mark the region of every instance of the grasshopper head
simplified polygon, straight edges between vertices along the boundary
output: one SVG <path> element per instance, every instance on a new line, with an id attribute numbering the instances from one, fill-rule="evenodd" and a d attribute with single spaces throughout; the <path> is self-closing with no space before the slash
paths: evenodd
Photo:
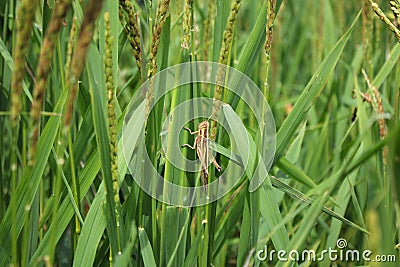
<path id="1" fill-rule="evenodd" d="M 205 121 L 204 121 L 200 123 L 199 122 L 198 129 L 201 130 L 207 130 L 209 126 L 209 122 L 207 120 Z"/>

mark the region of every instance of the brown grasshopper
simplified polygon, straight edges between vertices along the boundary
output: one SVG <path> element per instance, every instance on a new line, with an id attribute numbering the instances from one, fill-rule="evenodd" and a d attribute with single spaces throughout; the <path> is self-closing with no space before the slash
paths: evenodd
<path id="1" fill-rule="evenodd" d="M 188 131 L 191 135 L 197 134 L 193 146 L 185 144 L 180 147 L 188 147 L 192 149 L 196 149 L 197 155 L 201 163 L 202 168 L 201 175 L 202 185 L 205 186 L 205 191 L 207 194 L 207 188 L 209 172 L 208 173 L 209 151 L 210 153 L 209 144 L 209 140 L 208 136 L 209 128 L 209 121 L 204 121 L 199 123 L 197 131 L 192 132 L 189 128 L 184 127 L 184 129 Z M 222 167 L 217 163 L 215 159 L 213 159 L 213 163 L 216 169 L 220 172 Z"/>

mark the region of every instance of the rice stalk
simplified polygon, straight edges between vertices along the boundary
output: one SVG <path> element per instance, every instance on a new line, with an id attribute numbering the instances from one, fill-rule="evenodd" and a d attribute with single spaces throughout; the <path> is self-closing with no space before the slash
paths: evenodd
<path id="1" fill-rule="evenodd" d="M 69 128 L 71 124 L 73 113 L 74 104 L 78 89 L 78 81 L 82 73 L 83 69 L 88 48 L 94 34 L 96 20 L 101 10 L 103 1 L 90 0 L 85 9 L 84 18 L 82 24 L 80 33 L 75 46 L 75 50 L 72 58 L 71 65 L 71 70 L 70 77 L 67 78 L 66 85 L 67 89 L 70 90 L 65 113 L 64 119 L 63 132 L 66 133 Z"/>
<path id="2" fill-rule="evenodd" d="M 373 27 L 373 20 L 372 11 L 369 7 L 369 0 L 363 0 L 362 5 L 362 37 L 364 53 L 364 63 L 368 73 L 373 74 L 372 53 L 372 48 Z"/>
<path id="3" fill-rule="evenodd" d="M 65 79 L 67 80 L 70 76 L 71 61 L 73 52 L 74 45 L 76 40 L 76 34 L 78 29 L 77 17 L 75 16 L 74 15 L 68 42 L 67 47 L 66 59 L 65 68 Z"/>
<path id="4" fill-rule="evenodd" d="M 78 80 L 83 70 L 86 54 L 94 33 L 95 25 L 96 20 L 102 8 L 102 1 L 91 0 L 87 5 L 85 11 L 85 16 L 83 21 L 78 39 L 75 45 L 75 49 L 72 54 L 73 43 L 75 38 L 76 24 L 76 18 L 74 20 L 70 35 L 68 46 L 67 55 L 66 75 L 66 89 L 69 90 L 69 95 L 67 104 L 64 115 L 64 124 L 61 130 L 61 135 L 57 153 L 58 157 L 58 170 L 62 169 L 65 162 L 64 153 L 64 149 L 67 147 L 66 143 L 68 140 L 69 147 L 71 167 L 73 194 L 74 200 L 78 205 L 80 196 L 79 195 L 78 183 L 76 178 L 74 164 L 74 157 L 72 147 L 72 138 L 70 129 L 73 113 L 74 104 L 78 88 Z M 75 230 L 76 238 L 74 242 L 74 247 L 76 247 L 76 243 L 81 231 L 79 218 L 76 214 L 75 219 Z M 53 213 L 55 215 L 57 211 L 56 209 Z"/>
<path id="5" fill-rule="evenodd" d="M 379 130 L 380 140 L 384 139 L 387 135 L 387 128 L 384 117 L 384 111 L 381 97 L 378 89 L 371 82 L 365 70 L 363 69 L 362 71 L 364 78 L 366 81 L 369 89 L 372 93 L 371 92 L 372 97 L 368 94 L 363 94 L 365 100 L 372 106 L 373 110 L 377 113 L 378 119 Z M 386 146 L 382 149 L 382 154 L 384 166 L 384 170 L 386 173 L 387 163 L 388 151 L 388 147 Z"/>
<path id="6" fill-rule="evenodd" d="M 150 59 L 148 73 L 148 77 L 150 78 L 150 83 L 149 88 L 146 94 L 146 117 L 149 116 L 151 103 L 153 102 L 154 96 L 154 79 L 151 79 L 156 73 L 158 68 L 157 65 L 157 56 L 160 43 L 161 32 L 165 22 L 170 1 L 171 0 L 160 0 L 158 5 L 157 12 L 154 22 L 152 36 L 152 41 L 150 49 Z"/>
<path id="7" fill-rule="evenodd" d="M 193 26 L 192 18 L 193 0 L 185 0 L 184 8 L 183 23 L 183 39 L 181 45 L 182 49 L 186 50 L 190 50 L 191 46 L 191 33 Z"/>
<path id="8" fill-rule="evenodd" d="M 203 45 L 201 57 L 203 61 L 209 61 L 209 55 L 211 40 L 212 42 L 211 37 L 212 31 L 214 28 L 215 5 L 215 1 L 211 0 L 209 0 L 208 3 L 207 12 L 207 16 L 205 20 L 204 19 L 203 29 L 204 35 L 203 33 L 202 45 Z M 203 92 L 208 93 L 207 90 L 209 87 L 206 83 L 202 84 L 202 88 Z M 206 64 L 205 69 L 205 73 L 208 73 L 209 70 Z"/>
<path id="9" fill-rule="evenodd" d="M 214 21 L 213 19 L 215 15 L 215 1 L 209 0 L 208 2 L 207 13 L 207 17 L 205 21 L 204 22 L 203 30 L 204 34 L 203 43 L 203 60 L 208 62 L 209 58 L 209 46 L 211 42 L 210 38 L 211 36 L 212 29 L 214 28 Z"/>
<path id="10" fill-rule="evenodd" d="M 44 100 L 47 80 L 50 72 L 56 41 L 66 16 L 68 10 L 73 0 L 63 0 L 55 3 L 50 23 L 46 32 L 41 49 L 38 65 L 36 71 L 36 83 L 34 89 L 32 106 L 30 114 L 32 123 L 31 137 L 30 141 L 31 149 L 29 164 L 32 165 L 35 159 L 36 149 L 40 126 L 40 117 Z"/>
<path id="11" fill-rule="evenodd" d="M 152 37 L 152 41 L 150 51 L 150 60 L 149 64 L 148 77 L 150 77 L 154 76 L 157 71 L 157 56 L 160 43 L 161 32 L 165 22 L 170 1 L 171 0 L 160 0 L 158 5 L 157 12 L 154 22 Z M 148 99 L 152 100 L 153 97 L 151 91 L 149 95 L 148 93 Z"/>
<path id="12" fill-rule="evenodd" d="M 400 4 L 399 0 L 390 0 L 389 3 L 394 16 L 394 24 L 398 29 L 400 26 Z"/>
<path id="13" fill-rule="evenodd" d="M 142 80 L 144 79 L 143 74 L 143 57 L 141 41 L 140 22 L 139 24 L 140 18 L 137 12 L 135 14 L 131 1 L 127 0 L 119 0 L 119 18 L 122 26 L 127 36 L 133 51 L 133 55 L 134 55 L 139 72 Z"/>
<path id="14" fill-rule="evenodd" d="M 269 70 L 270 64 L 271 50 L 273 34 L 273 27 L 275 19 L 276 0 L 269 0 L 268 3 L 267 16 L 268 18 L 266 28 L 266 33 L 265 54 L 266 52 L 265 74 L 264 95 L 266 97 L 268 96 L 270 84 L 269 83 Z"/>
<path id="15" fill-rule="evenodd" d="M 117 129 L 117 120 L 115 112 L 115 91 L 113 71 L 113 64 L 112 47 L 114 40 L 113 36 L 111 36 L 111 30 L 110 15 L 107 11 L 104 16 L 106 31 L 105 35 L 106 45 L 105 55 L 104 60 L 105 68 L 106 84 L 108 104 L 108 125 L 110 145 L 110 157 L 111 161 L 112 181 L 114 200 L 115 212 L 116 224 L 117 228 L 116 230 L 117 234 L 118 246 L 118 254 L 122 253 L 121 252 L 120 231 L 120 205 L 119 194 L 118 171 L 118 156 Z M 113 261 L 112 254 L 110 249 L 110 265 Z M 108 179 L 105 176 L 104 179 Z"/>
<path id="16" fill-rule="evenodd" d="M 400 43 L 400 31 L 390 20 L 385 14 L 379 7 L 377 3 L 372 0 L 369 0 L 370 3 L 372 8 L 377 16 L 383 21 L 394 34 L 398 42 Z"/>
<path id="17" fill-rule="evenodd" d="M 232 39 L 225 62 L 246 74 L 265 93 L 275 117 L 277 153 L 270 176 L 258 190 L 249 194 L 245 177 L 220 199 L 203 207 L 187 208 L 172 207 L 146 195 L 135 182 L 136 174 L 149 171 L 141 163 L 142 148 L 147 150 L 150 161 L 164 179 L 179 185 L 199 185 L 198 175 L 174 167 L 170 157 L 181 156 L 195 159 L 197 155 L 168 149 L 178 140 L 180 145 L 193 142 L 178 129 L 160 126 L 171 118 L 169 112 L 186 100 L 198 97 L 213 97 L 212 93 L 196 84 L 177 89 L 161 99 L 149 115 L 145 131 L 145 144 L 134 146 L 140 135 L 144 114 L 130 113 L 126 108 L 134 96 L 143 92 L 138 89 L 152 66 L 145 49 L 152 51 L 153 33 L 160 15 L 151 5 L 162 5 L 162 1 L 130 1 L 133 11 L 125 10 L 120 2 L 110 1 L 105 7 L 105 20 L 99 23 L 99 32 L 89 38 L 88 56 L 76 51 L 82 38 L 76 21 L 89 16 L 79 0 L 73 3 L 74 12 L 66 16 L 69 31 L 58 34 L 56 52 L 57 58 L 53 58 L 48 84 L 61 84 L 63 89 L 47 85 L 45 103 L 53 112 L 41 112 L 41 116 L 52 116 L 41 121 L 35 164 L 25 167 L 25 145 L 30 117 L 23 111 L 17 112 L 17 135 L 10 136 L 11 122 L 7 117 L 11 113 L 13 92 L 10 72 L 16 63 L 9 52 L 16 44 L 18 33 L 12 27 L 14 16 L 14 0 L 2 5 L 0 47 L 0 135 L 4 136 L 0 141 L 0 186 L 0 265 L 87 266 L 222 266 L 257 266 L 287 264 L 274 261 L 260 261 L 256 258 L 258 250 L 265 245 L 272 249 L 324 249 L 334 247 L 338 238 L 345 238 L 356 250 L 372 249 L 374 254 L 397 254 L 399 243 L 398 227 L 399 215 L 397 174 L 399 170 L 399 72 L 400 44 L 393 44 L 392 32 L 383 30 L 386 25 L 375 18 L 369 1 L 311 1 L 321 9 L 314 16 L 315 5 L 294 1 L 284 2 L 276 0 L 276 18 L 272 27 L 270 0 L 257 3 L 241 1 L 243 17 L 232 32 Z M 200 59 L 218 61 L 233 0 L 201 1 L 174 0 L 169 6 L 162 29 L 156 61 L 156 72 L 179 63 Z M 227 103 L 241 119 L 248 133 L 234 140 L 241 149 L 245 146 L 242 141 L 249 135 L 249 163 L 242 176 L 251 176 L 256 159 L 263 159 L 264 149 L 258 145 L 263 138 L 252 112 L 241 99 L 242 94 L 233 95 L 223 91 L 220 99 Z M 44 1 L 43 13 L 37 12 L 33 32 L 32 50 L 22 58 L 30 78 L 24 79 L 20 100 L 23 108 L 38 75 L 30 67 L 38 64 L 42 39 L 40 28 L 48 28 L 55 1 Z M 232 154 L 233 142 L 218 128 L 214 151 L 222 168 L 221 175 L 216 176 L 214 168 L 210 169 L 210 179 L 219 179 L 219 189 L 232 184 L 236 169 L 229 169 L 228 165 L 242 165 L 241 155 Z M 141 17 L 133 34 L 139 33 L 142 61 L 139 67 L 132 50 L 123 46 L 130 41 L 128 34 L 129 12 Z M 124 155 L 126 145 L 118 137 L 123 131 L 125 114 L 132 114 L 135 127 L 128 133 L 134 154 L 128 174 Z M 73 82 L 77 85 L 68 131 L 64 129 L 65 116 L 61 119 Z M 171 114 L 182 122 L 199 109 L 190 107 L 183 112 Z M 369 76 L 364 89 L 358 89 L 362 67 Z M 322 266 L 354 264 L 327 260 L 317 263 Z M 330 192 L 325 205 L 317 199 L 326 191 Z M 118 7 L 124 33 L 114 32 L 118 27 Z M 169 148 L 165 151 L 158 140 L 168 131 L 168 139 L 161 142 Z M 395 26 L 394 13 L 389 8 L 385 14 Z M 83 61 L 84 66 L 75 78 L 77 61 Z M 363 3 L 366 8 L 362 14 L 351 24 Z M 352 89 L 361 94 L 357 101 L 351 98 Z M 335 46 L 332 40 L 349 28 Z M 384 151 L 387 146 L 389 150 L 386 172 Z M 128 82 L 114 75 L 132 75 Z M 190 16 L 183 11 L 191 1 Z M 180 45 L 189 37 L 188 50 Z M 14 170 L 9 167 L 12 161 L 20 163 Z M 116 96 L 117 80 L 123 89 Z M 138 80 L 137 71 L 140 66 L 143 73 Z M 189 128 L 196 129 L 196 118 Z M 8 157 L 13 149 L 15 158 Z M 119 173 L 119 187 L 115 182 Z"/>
<path id="18" fill-rule="evenodd" d="M 13 58 L 14 64 L 14 70 L 12 76 L 12 82 L 11 86 L 12 90 L 11 103 L 11 112 L 10 121 L 12 128 L 15 128 L 18 122 L 22 106 L 21 98 L 22 90 L 22 84 L 25 73 L 25 58 L 29 50 L 29 45 L 30 35 L 34 19 L 35 11 L 36 11 L 37 1 L 30 2 L 32 1 L 23 0 L 19 4 L 17 12 L 16 27 L 16 39 Z"/>
<path id="19" fill-rule="evenodd" d="M 64 152 L 68 141 L 70 152 L 71 168 L 74 168 L 72 160 L 74 159 L 72 148 L 72 138 L 70 128 L 72 120 L 74 104 L 78 88 L 78 80 L 80 77 L 84 66 L 88 48 L 93 36 L 97 18 L 101 10 L 103 1 L 90 0 L 85 7 L 84 16 L 79 36 L 77 40 L 74 52 L 71 59 L 70 76 L 66 78 L 66 83 L 65 87 L 69 94 L 64 115 L 64 124 L 60 129 L 60 139 L 56 148 L 57 158 L 57 171 L 55 185 L 55 199 L 58 199 L 61 193 L 61 187 L 62 181 L 61 177 L 63 168 L 66 160 Z M 53 265 L 56 248 L 56 236 L 52 234 L 50 241 L 50 258 L 49 263 Z M 57 219 L 58 205 L 54 205 L 52 210 L 53 214 L 53 219 L 52 223 L 55 230 L 57 227 Z M 78 223 L 75 230 L 77 238 L 79 237 L 80 227 Z M 71 175 L 74 176 L 74 170 Z M 77 194 L 74 198 L 79 196 Z"/>
<path id="20" fill-rule="evenodd" d="M 224 31 L 222 44 L 219 57 L 219 63 L 225 65 L 229 64 L 228 63 L 229 56 L 233 39 L 235 24 L 237 17 L 241 4 L 241 0 L 234 0 L 232 3 L 230 13 L 228 19 L 227 25 Z M 217 77 L 216 79 L 217 83 L 214 94 L 214 99 L 222 101 L 214 101 L 213 106 L 213 110 L 212 114 L 217 115 L 220 109 L 221 104 L 224 96 L 223 86 L 217 85 L 223 83 L 225 71 L 222 67 L 217 70 Z M 210 139 L 215 141 L 217 130 L 217 123 L 214 119 L 211 124 Z"/>
<path id="21" fill-rule="evenodd" d="M 65 80 L 68 80 L 70 76 L 71 61 L 73 53 L 73 50 L 76 39 L 76 35 L 78 26 L 77 17 L 74 15 L 73 19 L 67 46 L 66 60 L 65 67 Z M 68 131 L 69 155 L 70 159 L 71 171 L 72 191 L 75 203 L 78 207 L 80 198 L 79 193 L 79 189 L 76 175 L 75 164 L 74 154 L 72 144 L 72 138 L 71 131 Z M 81 230 L 81 223 L 78 214 L 75 214 L 75 232 L 74 245 L 74 249 L 76 249 L 77 242 L 79 238 Z"/>
<path id="22" fill-rule="evenodd" d="M 13 196 L 15 194 L 17 185 L 18 165 L 17 155 L 18 141 L 18 127 L 22 105 L 22 86 L 25 73 L 25 58 L 28 54 L 29 48 L 30 35 L 31 31 L 37 4 L 37 0 L 32 3 L 30 1 L 22 0 L 17 10 L 16 29 L 17 31 L 13 57 L 14 63 L 14 69 L 12 74 L 11 87 L 11 108 L 10 123 L 12 134 L 10 161 L 11 169 L 11 191 Z M 18 264 L 18 251 L 17 249 L 18 235 L 16 227 L 14 223 L 11 230 L 12 234 L 12 262 L 16 267 Z M 12 216 L 14 222 L 16 219 L 16 201 L 12 201 L 11 205 L 12 209 Z"/>

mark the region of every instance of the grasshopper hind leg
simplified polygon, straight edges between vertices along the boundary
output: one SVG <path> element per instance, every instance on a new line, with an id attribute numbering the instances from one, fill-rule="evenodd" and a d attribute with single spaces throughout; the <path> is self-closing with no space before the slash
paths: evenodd
<path id="1" fill-rule="evenodd" d="M 204 171 L 202 171 L 201 174 L 201 180 L 202 184 L 204 187 L 204 191 L 207 196 L 208 194 L 208 173 Z"/>

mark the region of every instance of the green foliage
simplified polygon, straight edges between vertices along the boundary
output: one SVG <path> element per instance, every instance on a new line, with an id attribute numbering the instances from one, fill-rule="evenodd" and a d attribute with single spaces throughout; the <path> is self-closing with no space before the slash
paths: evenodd
<path id="1" fill-rule="evenodd" d="M 16 23 L 20 1 L 5 0 L 0 3 L 0 168 L 0 266 L 11 264 L 23 266 L 106 266 L 291 266 L 294 261 L 261 261 L 256 254 L 267 246 L 269 250 L 314 249 L 318 257 L 326 249 L 335 249 L 339 238 L 347 239 L 347 248 L 373 251 L 371 258 L 378 254 L 395 255 L 398 262 L 386 263 L 396 267 L 400 261 L 399 240 L 400 77 L 400 46 L 390 30 L 376 17 L 361 13 L 361 1 L 277 1 L 270 58 L 266 59 L 265 50 L 268 1 L 242 0 L 235 10 L 235 20 L 229 21 L 231 1 L 220 0 L 196 1 L 175 0 L 141 1 L 105 1 L 89 44 L 83 72 L 80 77 L 64 77 L 64 67 L 69 56 L 68 44 L 73 18 L 77 18 L 77 34 L 83 27 L 87 1 L 72 1 L 60 32 L 56 34 L 54 49 L 44 95 L 39 135 L 33 165 L 28 165 L 31 146 L 29 133 L 33 130 L 30 114 L 36 78 L 35 70 L 40 60 L 40 50 L 57 1 L 40 0 L 32 28 L 19 104 L 22 108 L 17 127 L 13 127 L 11 117 L 13 89 L 11 79 L 14 70 Z M 166 131 L 163 124 L 171 110 L 182 102 L 197 97 L 213 97 L 214 86 L 194 84 L 175 89 L 160 99 L 145 122 L 145 104 L 141 105 L 123 134 L 123 124 L 131 98 L 137 94 L 146 74 L 185 62 L 211 59 L 218 62 L 221 48 L 227 64 L 246 74 L 259 88 L 263 88 L 268 74 L 268 101 L 275 118 L 276 132 L 276 153 L 270 172 L 263 166 L 255 168 L 265 155 L 259 140 L 262 136 L 253 114 L 238 95 L 230 93 L 220 96 L 228 104 L 221 107 L 228 124 L 234 128 L 239 117 L 246 129 L 239 137 L 239 154 L 232 154 L 232 145 L 220 126 L 214 146 L 218 161 L 223 168 L 230 162 L 239 165 L 243 164 L 242 156 L 249 152 L 249 162 L 243 176 L 228 194 L 208 205 L 197 207 L 174 207 L 151 198 L 136 184 L 124 158 L 122 136 L 127 139 L 129 152 L 147 150 L 153 165 L 166 180 L 187 185 L 199 185 L 200 174 L 181 171 L 165 158 L 160 139 Z M 68 135 L 62 134 L 70 93 L 68 85 L 80 80 Z M 326 266 L 369 265 L 368 261 L 350 262 L 325 260 L 317 262 L 298 260 L 297 264 Z M 107 99 L 115 98 L 115 122 L 109 131 Z M 104 12 L 110 12 L 110 33 L 114 41 L 111 47 L 106 47 L 106 27 L 103 17 Z M 254 193 L 248 190 L 254 173 L 267 178 Z M 178 132 L 168 137 L 179 136 L 179 142 L 193 144 L 192 137 Z M 110 131 L 116 131 L 118 149 L 110 146 Z M 191 160 L 197 156 L 189 148 L 181 152 Z M 146 137 L 146 145 L 134 147 L 144 132 Z M 210 166 L 210 181 L 220 176 Z M 196 119 L 187 125 L 194 130 L 200 121 Z M 225 28 L 229 27 L 229 43 L 224 40 Z M 194 111 L 187 109 L 185 113 L 173 115 L 187 117 Z M 362 72 L 362 67 L 367 71 L 369 86 Z M 137 167 L 137 173 L 146 173 L 146 169 Z M 141 158 L 132 158 L 140 167 Z M 105 75 L 104 59 L 109 67 Z M 372 103 L 383 108 L 374 110 Z M 116 94 L 110 98 L 107 89 Z M 372 24 L 374 31 L 365 31 Z M 110 162 L 117 154 L 117 162 Z M 118 12 L 124 16 L 120 22 Z"/>

